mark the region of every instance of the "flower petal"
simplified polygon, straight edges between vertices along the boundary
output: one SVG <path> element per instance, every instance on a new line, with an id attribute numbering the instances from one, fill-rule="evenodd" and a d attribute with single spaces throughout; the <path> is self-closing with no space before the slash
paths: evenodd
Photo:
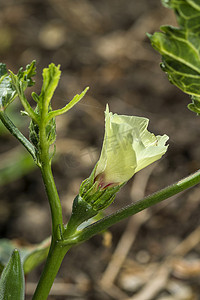
<path id="1" fill-rule="evenodd" d="M 150 133 L 147 129 L 149 121 L 147 118 L 113 114 L 109 111 L 108 104 L 105 113 L 105 132 L 102 151 L 97 166 L 95 176 L 96 177 L 101 174 L 101 185 L 103 179 L 103 185 L 116 183 L 119 184 L 128 180 L 137 172 L 148 165 L 162 157 L 162 156 L 166 151 L 168 146 L 164 146 L 168 139 L 168 135 L 158 136 L 157 137 L 152 133 Z"/>

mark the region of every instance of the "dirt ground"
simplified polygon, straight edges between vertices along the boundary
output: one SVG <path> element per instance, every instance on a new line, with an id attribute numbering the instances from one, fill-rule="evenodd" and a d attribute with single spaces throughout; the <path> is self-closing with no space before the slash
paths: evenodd
<path id="1" fill-rule="evenodd" d="M 111 0 L 36 0 L 6 1 L 0 0 L 0 61 L 5 62 L 10 70 L 16 71 L 33 60 L 37 59 L 36 93 L 41 86 L 41 70 L 52 62 L 61 65 L 62 77 L 54 98 L 53 107 L 57 108 L 65 105 L 76 93 L 80 93 L 87 85 L 91 88 L 83 100 L 67 114 L 57 119 L 57 149 L 58 155 L 53 166 L 54 176 L 62 201 L 65 223 L 69 218 L 72 202 L 78 191 L 80 183 L 89 175 L 99 156 L 104 132 L 104 111 L 107 102 L 111 111 L 120 114 L 144 116 L 150 119 L 149 130 L 157 134 L 166 134 L 170 137 L 168 152 L 159 162 L 143 170 L 134 176 L 119 194 L 113 204 L 106 210 L 107 214 L 162 188 L 197 170 L 200 166 L 200 119 L 187 109 L 190 99 L 170 83 L 159 67 L 160 57 L 152 48 L 146 34 L 159 30 L 159 26 L 165 24 L 176 24 L 173 12 L 163 7 L 159 0 Z M 198 300 L 200 293 L 200 186 L 191 189 L 114 226 L 110 230 L 71 250 L 65 259 L 48 300 L 74 299 L 79 300 Z M 16 239 L 23 244 L 40 242 L 50 234 L 51 229 L 49 209 L 39 170 L 31 166 L 30 169 L 18 172 L 16 177 L 7 178 L 0 183 L 0 237 L 5 238 Z M 15 139 L 0 129 L 0 160 L 2 165 L 16 163 L 18 155 L 22 150 Z M 26 298 L 30 299 L 42 269 L 42 265 L 26 277 Z M 23 124 L 27 124 L 26 117 L 21 117 L 14 113 L 21 128 L 27 135 L 27 130 Z"/>

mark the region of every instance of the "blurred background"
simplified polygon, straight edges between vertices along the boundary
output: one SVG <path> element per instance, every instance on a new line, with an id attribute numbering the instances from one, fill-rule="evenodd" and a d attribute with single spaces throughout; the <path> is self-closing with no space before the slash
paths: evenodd
<path id="1" fill-rule="evenodd" d="M 162 188 L 187 175 L 200 167 L 200 132 L 199 119 L 185 107 L 191 100 L 170 83 L 159 67 L 160 55 L 153 50 L 145 32 L 152 33 L 159 30 L 160 25 L 166 24 L 177 25 L 173 12 L 163 7 L 159 0 L 117 0 L 113 1 L 99 0 L 0 0 L 0 61 L 6 64 L 8 68 L 15 72 L 22 66 L 24 67 L 33 60 L 37 59 L 37 69 L 36 84 L 31 90 L 39 92 L 42 83 L 41 70 L 52 62 L 61 65 L 62 76 L 53 101 L 53 108 L 60 108 L 87 86 L 91 87 L 84 99 L 65 115 L 57 118 L 57 156 L 53 165 L 54 176 L 62 202 L 65 223 L 69 219 L 73 199 L 78 192 L 80 184 L 90 173 L 100 154 L 104 131 L 104 111 L 107 102 L 111 111 L 120 114 L 144 116 L 150 119 L 149 130 L 155 133 L 169 135 L 169 150 L 163 159 L 136 174 L 118 195 L 114 203 L 106 210 L 106 214 L 113 212 L 122 207 Z M 114 226 L 110 230 L 71 250 L 65 259 L 51 292 L 50 300 L 78 299 L 85 300 L 159 300 L 200 300 L 200 243 L 200 213 L 199 208 L 200 188 L 197 186 Z M 50 234 L 51 228 L 49 208 L 39 170 L 33 164 L 30 158 L 14 138 L 1 126 L 0 131 L 0 237 L 14 240 L 19 245 L 28 245 L 40 242 Z M 16 125 L 28 136 L 28 119 L 18 113 L 22 108 L 16 99 L 9 109 L 9 114 Z M 43 266 L 40 266 L 26 277 L 26 299 L 30 299 Z"/>

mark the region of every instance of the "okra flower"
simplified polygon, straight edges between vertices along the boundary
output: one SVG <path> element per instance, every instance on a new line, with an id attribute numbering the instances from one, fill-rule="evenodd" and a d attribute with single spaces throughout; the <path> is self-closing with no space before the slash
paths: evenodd
<path id="1" fill-rule="evenodd" d="M 108 104 L 105 113 L 105 134 L 101 153 L 95 173 L 95 180 L 98 181 L 101 187 L 112 186 L 121 184 L 129 180 L 134 174 L 162 157 L 167 150 L 168 146 L 165 145 L 168 139 L 168 135 L 156 136 L 148 131 L 147 129 L 149 121 L 147 118 L 132 116 L 114 114 L 109 111 Z"/>
<path id="2" fill-rule="evenodd" d="M 110 112 L 107 105 L 105 113 L 105 134 L 100 158 L 89 178 L 88 178 L 81 184 L 79 195 L 79 201 L 84 202 L 90 205 L 93 211 L 98 211 L 103 209 L 110 205 L 119 189 L 137 172 L 152 163 L 161 158 L 167 150 L 168 146 L 165 145 L 168 139 L 168 135 L 156 136 L 147 130 L 149 121 L 147 118 L 114 114 Z"/>

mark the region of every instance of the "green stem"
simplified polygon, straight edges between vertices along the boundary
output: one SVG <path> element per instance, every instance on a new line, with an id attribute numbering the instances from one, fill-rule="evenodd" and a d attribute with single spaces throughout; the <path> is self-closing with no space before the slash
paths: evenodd
<path id="1" fill-rule="evenodd" d="M 123 208 L 116 212 L 87 227 L 80 232 L 72 238 L 68 238 L 70 239 L 65 241 L 72 244 L 72 243 L 76 244 L 84 241 L 89 239 L 93 236 L 103 231 L 122 220 L 139 212 L 164 200 L 199 183 L 200 181 L 200 169 L 198 171 L 191 175 L 153 194 L 148 196 L 141 200 L 124 208 Z"/>
<path id="2" fill-rule="evenodd" d="M 55 243 L 57 242 L 52 241 L 51 247 L 49 253 L 43 272 L 34 294 L 32 300 L 45 300 L 47 299 L 52 286 L 55 278 L 57 274 L 63 259 L 65 255 L 70 248 L 70 246 L 66 247 L 62 247 L 58 244 Z"/>
<path id="3" fill-rule="evenodd" d="M 50 206 L 52 219 L 52 233 L 54 238 L 56 239 L 58 238 L 60 233 L 59 230 L 63 231 L 63 224 L 62 209 L 60 201 L 55 183 L 52 172 L 50 163 L 49 161 L 47 162 L 43 162 L 42 165 L 41 170 L 44 183 Z"/>
<path id="4" fill-rule="evenodd" d="M 35 160 L 36 160 L 36 150 L 35 148 L 26 138 L 12 122 L 9 118 L 5 112 L 6 111 L 0 111 L 0 118 L 5 127 L 9 130 L 11 134 L 19 140 L 21 144 L 25 147 Z"/>
<path id="5" fill-rule="evenodd" d="M 62 209 L 59 196 L 57 190 L 53 176 L 51 166 L 51 160 L 49 152 L 49 143 L 48 139 L 46 135 L 46 124 L 45 120 L 48 113 L 48 107 L 45 105 L 43 105 L 43 109 L 41 112 L 41 117 L 40 119 L 41 121 L 39 125 L 39 139 L 40 143 L 39 147 L 40 151 L 40 155 L 41 171 L 47 194 L 50 206 L 51 211 L 52 223 L 52 229 L 53 239 L 54 237 L 56 241 L 57 240 L 59 232 L 59 230 L 63 231 L 63 224 Z"/>
<path id="6" fill-rule="evenodd" d="M 46 129 L 45 124 L 43 121 L 40 125 L 40 153 L 41 171 L 49 202 L 51 211 L 52 227 L 52 240 L 46 263 L 40 279 L 33 297 L 33 300 L 46 300 L 49 294 L 52 285 L 59 269 L 63 259 L 70 246 L 63 247 L 59 242 L 62 238 L 62 233 L 64 230 L 63 224 L 62 209 L 60 201 L 55 183 L 52 172 L 51 167 L 51 160 L 49 156 L 49 145 L 46 136 Z"/>

